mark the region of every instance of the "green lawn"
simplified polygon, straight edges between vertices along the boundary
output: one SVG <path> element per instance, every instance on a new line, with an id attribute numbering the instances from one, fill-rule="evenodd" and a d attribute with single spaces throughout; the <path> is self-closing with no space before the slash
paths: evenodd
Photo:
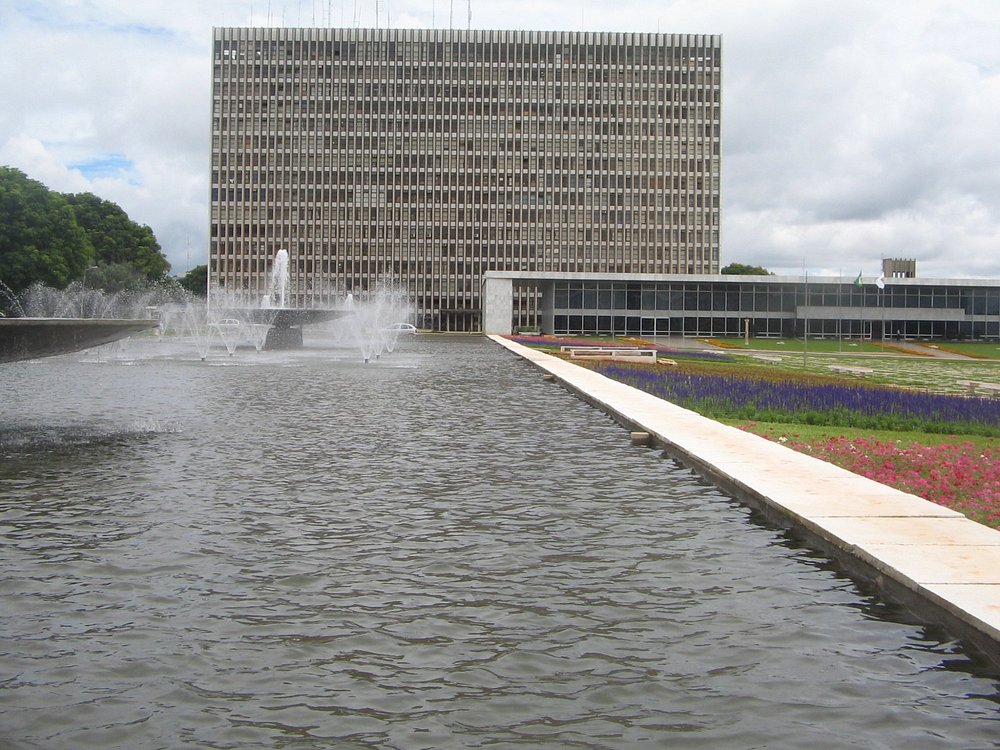
<path id="1" fill-rule="evenodd" d="M 987 359 L 1000 359 L 1000 343 L 994 342 L 942 342 L 938 343 L 922 343 L 922 346 L 934 349 L 961 354 L 972 357 Z"/>
<path id="2" fill-rule="evenodd" d="M 1000 384 L 1000 360 L 973 359 L 963 360 L 934 359 L 929 357 L 907 356 L 896 353 L 882 357 L 839 355 L 825 355 L 808 349 L 805 356 L 800 352 L 783 355 L 770 352 L 766 354 L 739 356 L 736 362 L 726 364 L 743 368 L 770 368 L 787 371 L 791 374 L 805 373 L 847 380 L 854 379 L 860 381 L 955 395 L 967 395 L 968 387 L 960 384 L 963 380 Z M 872 371 L 864 376 L 840 375 L 833 367 L 853 367 Z"/>
<path id="3" fill-rule="evenodd" d="M 804 342 L 800 339 L 783 339 L 751 338 L 748 342 L 741 338 L 700 339 L 707 343 L 715 343 L 720 351 L 740 351 L 757 352 L 768 355 L 797 354 L 801 356 L 805 347 L 806 354 L 830 354 L 849 356 L 853 354 L 897 356 L 921 359 L 932 357 L 935 351 L 955 353 L 982 360 L 1000 360 L 1000 343 L 994 342 L 905 342 L 907 347 L 898 346 L 892 341 L 813 339 Z M 921 349 L 926 350 L 926 357 L 920 354 Z"/>
<path id="4" fill-rule="evenodd" d="M 878 354 L 895 352 L 890 342 L 883 343 L 864 340 L 844 340 L 811 338 L 806 343 L 799 339 L 763 338 L 752 338 L 748 341 L 742 338 L 715 338 L 701 340 L 713 343 L 717 342 L 722 350 L 741 350 L 775 352 L 802 353 L 804 348 L 806 352 L 821 353 L 859 353 Z"/>
<path id="5" fill-rule="evenodd" d="M 717 420 L 726 424 L 750 431 L 756 434 L 775 439 L 783 437 L 795 442 L 816 443 L 841 436 L 851 440 L 858 438 L 866 438 L 884 442 L 896 442 L 902 447 L 917 445 L 931 446 L 936 445 L 948 445 L 957 443 L 971 443 L 981 450 L 987 449 L 1000 450 L 1000 439 L 973 435 L 962 435 L 958 436 L 932 433 L 871 430 L 842 427 L 820 426 L 792 423 L 776 423 L 748 422 L 744 420 Z"/>
<path id="6" fill-rule="evenodd" d="M 888 341 L 885 349 L 878 343 L 842 340 L 810 339 L 804 356 L 801 339 L 750 339 L 749 347 L 744 346 L 743 339 L 704 339 L 731 343 L 731 347 L 714 349 L 721 354 L 729 353 L 733 360 L 699 365 L 714 370 L 764 368 L 788 371 L 789 375 L 807 374 L 842 380 L 851 380 L 965 396 L 969 390 L 960 381 L 975 381 L 1000 384 L 1000 359 L 992 360 L 984 358 L 959 360 L 917 356 L 892 348 Z M 635 344 L 638 339 L 607 337 L 561 337 L 534 344 L 556 347 L 576 341 L 598 344 Z M 990 352 L 996 350 L 998 345 L 981 343 L 939 343 L 940 348 L 963 347 L 969 352 Z M 851 367 L 872 370 L 869 374 L 858 376 L 839 374 L 833 367 Z M 684 352 L 677 352 L 677 358 L 682 361 Z"/>

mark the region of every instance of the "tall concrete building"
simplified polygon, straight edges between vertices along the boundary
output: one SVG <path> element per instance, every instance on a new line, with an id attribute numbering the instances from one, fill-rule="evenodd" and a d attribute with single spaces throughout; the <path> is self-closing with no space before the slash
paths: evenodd
<path id="1" fill-rule="evenodd" d="M 263 294 L 276 250 L 289 251 L 293 298 L 298 305 L 322 305 L 348 292 L 359 294 L 385 280 L 394 280 L 410 290 L 421 325 L 447 330 L 477 330 L 481 325 L 481 279 L 486 270 L 628 273 L 715 273 L 719 271 L 721 40 L 719 36 L 624 33 L 361 29 L 218 28 L 214 30 L 210 276 L 221 287 Z M 527 287 L 518 291 L 514 311 L 525 324 L 533 314 L 534 293 Z"/>

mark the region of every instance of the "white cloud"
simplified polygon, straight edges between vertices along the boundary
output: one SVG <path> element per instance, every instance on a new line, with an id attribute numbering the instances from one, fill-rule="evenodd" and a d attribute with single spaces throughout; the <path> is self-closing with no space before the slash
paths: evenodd
<path id="1" fill-rule="evenodd" d="M 31 178 L 43 183 L 52 189 L 62 192 L 79 192 L 87 190 L 89 184 L 84 176 L 79 172 L 70 168 L 64 160 L 39 140 L 23 135 L 15 135 L 0 144 L 0 163 L 14 166 Z"/>

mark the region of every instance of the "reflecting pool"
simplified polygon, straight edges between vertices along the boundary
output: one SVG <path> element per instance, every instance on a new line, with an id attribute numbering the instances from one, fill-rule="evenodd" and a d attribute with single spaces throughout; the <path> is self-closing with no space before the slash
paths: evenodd
<path id="1" fill-rule="evenodd" d="M 0 368 L 0 748 L 423 748 L 514 747 L 585 748 L 997 748 L 1000 715 L 998 673 L 937 631 L 911 623 L 905 613 L 870 596 L 828 562 L 656 451 L 630 446 L 626 431 L 484 338 L 402 337 L 394 354 L 368 366 L 336 349 L 315 348 L 293 353 L 243 352 L 214 360 L 168 355 L 154 342 L 134 342 L 129 350 L 9 364 Z"/>

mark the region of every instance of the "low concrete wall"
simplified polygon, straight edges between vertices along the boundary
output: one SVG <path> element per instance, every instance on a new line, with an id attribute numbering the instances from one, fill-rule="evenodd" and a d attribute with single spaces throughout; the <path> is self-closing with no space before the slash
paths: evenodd
<path id="1" fill-rule="evenodd" d="M 737 499 L 760 511 L 770 521 L 790 529 L 813 547 L 835 559 L 853 575 L 871 583 L 887 597 L 903 604 L 921 621 L 943 625 L 1000 665 L 1000 532 L 973 522 L 956 512 L 910 494 L 904 493 L 762 438 L 722 424 L 571 363 L 498 336 L 490 336 L 494 341 L 538 366 L 554 379 L 634 432 L 649 433 L 648 442 L 687 465 Z"/>

